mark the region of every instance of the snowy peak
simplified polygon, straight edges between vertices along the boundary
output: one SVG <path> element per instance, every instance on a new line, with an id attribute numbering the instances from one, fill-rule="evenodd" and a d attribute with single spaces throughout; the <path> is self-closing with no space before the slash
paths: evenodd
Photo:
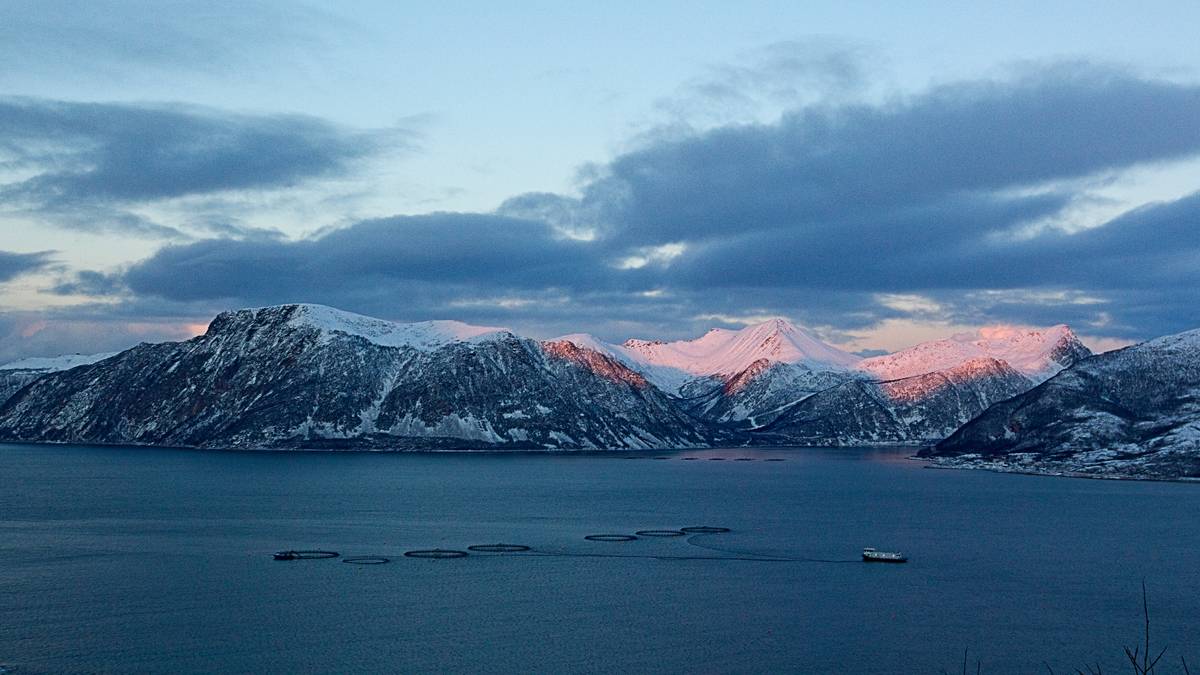
<path id="1" fill-rule="evenodd" d="M 336 334 L 360 337 L 377 345 L 393 347 L 410 347 L 424 351 L 430 351 L 455 342 L 476 343 L 512 337 L 513 333 L 503 328 L 475 326 L 452 320 L 440 320 L 410 323 L 398 323 L 353 313 L 318 304 L 291 304 L 223 313 L 210 326 L 209 331 L 220 330 L 226 323 L 241 320 L 265 325 L 280 324 L 292 327 L 307 327 L 317 329 L 326 340 Z"/>
<path id="2" fill-rule="evenodd" d="M 1036 382 L 1043 381 L 1091 353 L 1066 325 L 1058 325 L 1043 329 L 1001 325 L 980 328 L 977 332 L 958 334 L 950 338 L 928 342 L 891 354 L 865 359 L 859 364 L 859 368 L 884 380 L 900 379 L 953 368 L 972 359 L 991 358 L 1005 362 L 1018 372 Z"/>
<path id="3" fill-rule="evenodd" d="M 740 330 L 713 329 L 697 339 L 672 342 L 629 340 L 622 346 L 631 357 L 647 364 L 674 368 L 695 375 L 733 376 L 745 370 L 756 362 L 762 360 L 774 363 L 801 364 L 813 370 L 845 370 L 859 361 L 858 357 L 826 344 L 810 332 L 782 318 L 775 318 Z"/>

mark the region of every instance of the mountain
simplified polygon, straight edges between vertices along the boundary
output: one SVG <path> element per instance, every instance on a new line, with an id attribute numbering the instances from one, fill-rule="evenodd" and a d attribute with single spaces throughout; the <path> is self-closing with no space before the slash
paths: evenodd
<path id="1" fill-rule="evenodd" d="M 612 355 L 677 397 L 691 415 L 716 424 L 733 424 L 751 431 L 755 441 L 774 444 L 837 445 L 891 443 L 920 444 L 939 441 L 992 404 L 1025 391 L 1062 368 L 1091 354 L 1068 327 L 1059 325 L 1043 330 L 1002 326 L 983 327 L 979 332 L 925 343 L 888 355 L 862 359 L 821 342 L 814 334 L 782 319 L 774 319 L 737 331 L 714 329 L 697 340 L 670 342 L 630 340 L 619 346 L 605 344 L 588 335 L 564 338 Z"/>
<path id="2" fill-rule="evenodd" d="M 1028 392 L 994 406 L 922 455 L 944 465 L 1048 473 L 1166 478 L 1200 477 L 1200 330 L 1194 330 L 1083 359 Z"/>
<path id="3" fill-rule="evenodd" d="M 698 376 L 735 376 L 760 361 L 798 365 L 813 371 L 846 370 L 856 364 L 860 358 L 825 343 L 809 331 L 781 318 L 774 318 L 740 330 L 712 329 L 703 336 L 693 340 L 667 342 L 630 339 L 621 346 L 637 362 L 663 367 L 670 367 Z"/>
<path id="4" fill-rule="evenodd" d="M 740 330 L 712 329 L 700 338 L 670 342 L 630 339 L 620 345 L 607 344 L 589 335 L 577 334 L 560 338 L 582 347 L 606 353 L 642 374 L 661 389 L 678 397 L 691 415 L 715 423 L 742 422 L 761 423 L 779 410 L 805 397 L 856 376 L 852 369 L 860 358 L 825 343 L 809 331 L 781 318 L 774 318 Z"/>
<path id="5" fill-rule="evenodd" d="M 947 339 L 926 342 L 892 354 L 865 359 L 858 364 L 860 369 L 884 380 L 892 380 L 945 370 L 976 358 L 990 358 L 1002 361 L 1036 383 L 1040 383 L 1076 361 L 1091 355 L 1090 351 L 1066 325 L 1059 325 L 1043 330 L 1006 326 L 983 327 L 975 334 L 959 334 Z"/>
<path id="6" fill-rule="evenodd" d="M 765 444 L 838 445 L 920 444 L 940 440 L 993 404 L 1026 391 L 1033 383 L 1002 360 L 984 357 L 969 360 L 939 371 L 888 381 L 852 379 L 810 396 L 784 410 L 770 423 L 752 430 L 757 442 Z"/>
<path id="7" fill-rule="evenodd" d="M 46 374 L 70 369 L 82 365 L 87 365 L 113 356 L 115 352 L 89 355 L 73 354 L 50 358 L 35 357 L 0 365 L 0 405 L 23 387 Z"/>
<path id="8" fill-rule="evenodd" d="M 737 330 L 715 329 L 694 340 L 663 342 L 632 340 L 616 346 L 582 333 L 540 342 L 503 329 L 446 321 L 400 324 L 315 305 L 299 304 L 222 313 L 204 335 L 184 342 L 140 345 L 121 354 L 19 362 L 0 370 L 0 440 L 137 444 L 248 448 L 304 447 L 426 449 L 449 448 L 546 449 L 691 447 L 716 444 L 824 445 L 933 443 L 994 405 L 1028 390 L 1040 379 L 1089 353 L 1065 325 L 1045 330 L 994 328 L 864 360 L 822 342 L 813 333 L 779 318 Z"/>
<path id="9" fill-rule="evenodd" d="M 540 343 L 501 329 L 474 327 L 456 322 L 392 323 L 316 305 L 286 305 L 219 314 L 204 335 L 179 343 L 144 344 L 97 363 L 43 375 L 0 405 L 0 440 L 168 445 L 229 448 L 291 447 L 482 448 L 636 448 L 697 446 L 711 441 L 705 429 L 642 376 L 604 354 L 558 342 Z"/>

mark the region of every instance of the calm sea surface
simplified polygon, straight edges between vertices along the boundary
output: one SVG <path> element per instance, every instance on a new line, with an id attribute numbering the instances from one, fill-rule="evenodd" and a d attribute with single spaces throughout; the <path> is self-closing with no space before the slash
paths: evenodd
<path id="1" fill-rule="evenodd" d="M 628 455 L 269 453 L 0 445 L 0 666 L 14 672 L 547 672 L 586 671 L 934 673 L 959 670 L 964 647 L 987 673 L 1071 671 L 1099 660 L 1107 673 L 1122 667 L 1121 646 L 1140 639 L 1140 582 L 1148 581 L 1155 643 L 1171 647 L 1172 673 L 1182 652 L 1200 667 L 1200 485 L 1094 481 L 927 469 L 900 450 L 735 450 Z M 538 555 L 476 555 L 451 561 L 404 558 L 406 550 L 500 542 L 530 545 Z M 731 527 L 728 534 L 609 543 L 586 541 L 584 535 L 699 525 Z M 271 552 L 289 547 L 392 557 L 390 565 L 360 566 L 333 560 L 273 562 Z M 856 559 L 862 546 L 908 552 L 908 565 L 863 564 Z"/>

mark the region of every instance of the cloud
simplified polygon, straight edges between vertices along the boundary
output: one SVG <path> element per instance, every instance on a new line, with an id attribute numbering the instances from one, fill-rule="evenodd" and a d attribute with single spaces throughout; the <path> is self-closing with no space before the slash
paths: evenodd
<path id="1" fill-rule="evenodd" d="M 0 313 L 0 365 L 31 356 L 54 356 L 70 353 L 102 353 L 122 350 L 140 342 L 152 342 L 187 339 L 204 331 L 208 320 L 199 323 L 178 319 L 148 315 L 134 317 L 109 307 L 102 307 L 95 311 L 61 311 Z"/>
<path id="2" fill-rule="evenodd" d="M 129 206 L 173 199 L 241 191 L 277 190 L 348 174 L 364 160 L 389 148 L 404 147 L 412 137 L 402 129 L 360 131 L 344 129 L 319 118 L 297 115 L 251 115 L 177 104 L 84 103 L 23 98 L 0 98 L 0 155 L 14 178 L 0 185 L 0 196 L 32 216 L 53 219 L 56 223 L 77 229 L 116 230 L 157 237 L 180 237 L 179 229 L 159 224 L 130 211 Z"/>
<path id="3" fill-rule="evenodd" d="M 775 42 L 743 54 L 735 62 L 709 65 L 700 76 L 689 79 L 673 95 L 656 101 L 656 108 L 666 113 L 676 124 L 704 126 L 753 119 L 766 110 L 810 104 L 820 100 L 843 99 L 866 88 L 872 79 L 867 73 L 878 68 L 869 49 L 861 45 L 829 37 L 811 36 L 804 39 Z"/>
<path id="4" fill-rule="evenodd" d="M 403 304 L 404 293 L 438 286 L 486 289 L 490 294 L 499 289 L 538 289 L 557 286 L 576 287 L 591 280 L 602 284 L 603 267 L 595 249 L 582 242 L 561 236 L 547 223 L 488 214 L 435 213 L 427 215 L 368 220 L 295 242 L 276 239 L 214 239 L 167 247 L 128 269 L 122 278 L 133 293 L 183 301 L 240 298 L 275 302 L 282 298 L 338 298 L 342 301 L 382 294 L 389 297 L 394 307 Z"/>
<path id="5" fill-rule="evenodd" d="M 880 105 L 809 106 L 786 114 L 775 124 L 729 125 L 694 135 L 655 142 L 613 160 L 603 177 L 584 188 L 581 204 L 602 210 L 607 219 L 644 244 L 774 230 L 857 243 L 864 236 L 891 236 L 935 228 L 942 233 L 967 237 L 991 233 L 1060 211 L 1071 202 L 1068 194 L 1029 194 L 1028 189 L 1086 177 L 1143 164 L 1195 156 L 1200 150 L 1200 126 L 1190 123 L 1200 116 L 1200 87 L 1141 79 L 1121 72 L 1077 65 L 1055 67 L 1003 81 L 969 82 L 942 86 L 916 96 Z"/>
<path id="6" fill-rule="evenodd" d="M 0 283 L 4 283 L 22 275 L 44 269 L 52 264 L 51 252 L 19 253 L 0 251 Z"/>
<path id="7" fill-rule="evenodd" d="M 227 76 L 229 67 L 252 68 L 269 56 L 289 55 L 294 63 L 299 56 L 319 54 L 329 49 L 335 33 L 330 26 L 352 35 L 358 32 L 341 19 L 301 3 L 268 1 L 249 3 L 218 0 L 202 3 L 156 3 L 151 7 L 139 0 L 95 0 L 83 4 L 62 0 L 6 0 L 4 21 L 0 23 L 0 57 L 8 66 L 4 80 L 31 73 L 53 73 L 58 79 L 119 72 L 124 78 L 137 71 L 204 71 Z"/>
<path id="8" fill-rule="evenodd" d="M 612 340 L 633 335 L 681 337 L 700 332 L 706 321 L 784 314 L 850 340 L 880 327 L 899 326 L 915 337 L 924 329 L 992 323 L 1049 324 L 1066 322 L 1109 337 L 1144 337 L 1191 328 L 1200 290 L 1200 193 L 1163 203 L 1143 205 L 1108 221 L 1059 226 L 1063 215 L 1094 199 L 1093 186 L 1131 169 L 1200 156 L 1200 87 L 1140 77 L 1116 70 L 1069 64 L 1022 72 L 1000 80 L 956 83 L 876 104 L 839 102 L 795 108 L 772 123 L 727 125 L 700 132 L 646 137 L 638 147 L 588 171 L 577 195 L 533 193 L 513 197 L 493 213 L 438 213 L 367 220 L 295 240 L 212 224 L 216 238 L 175 243 L 115 274 L 81 275 L 60 285 L 58 292 L 94 294 L 187 307 L 195 313 L 234 306 L 310 300 L 395 319 L 455 318 L 528 330 L 536 336 L 587 329 Z M 309 120 L 293 143 L 320 149 L 287 167 L 267 167 L 251 176 L 212 176 L 207 158 L 182 157 L 194 178 L 180 183 L 148 176 L 130 186 L 47 168 L 46 180 L 71 194 L 76 181 L 98 181 L 117 200 L 226 189 L 227 180 L 261 188 L 339 171 L 359 156 L 345 134 Z M 260 124 L 234 116 L 234 137 L 259 138 Z M 243 143 L 232 143 L 228 157 L 239 157 Z"/>

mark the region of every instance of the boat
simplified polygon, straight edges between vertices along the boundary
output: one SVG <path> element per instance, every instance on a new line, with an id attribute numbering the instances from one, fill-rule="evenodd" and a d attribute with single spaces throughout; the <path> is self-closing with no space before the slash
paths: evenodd
<path id="1" fill-rule="evenodd" d="M 878 562 L 901 563 L 907 562 L 907 558 L 902 552 L 880 551 L 872 547 L 863 548 L 862 557 L 865 562 Z"/>

